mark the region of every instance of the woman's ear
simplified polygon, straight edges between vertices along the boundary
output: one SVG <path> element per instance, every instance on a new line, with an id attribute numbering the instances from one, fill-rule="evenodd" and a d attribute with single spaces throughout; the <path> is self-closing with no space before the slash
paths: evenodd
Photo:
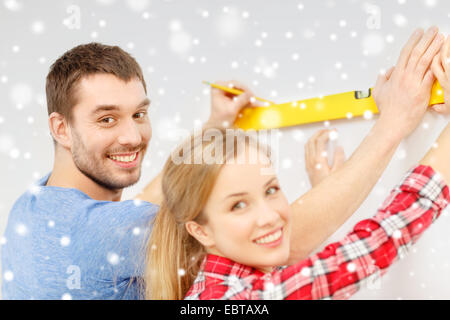
<path id="1" fill-rule="evenodd" d="M 187 232 L 203 245 L 205 247 L 210 247 L 215 245 L 214 239 L 213 239 L 211 230 L 204 225 L 201 225 L 194 221 L 189 221 L 185 223 L 185 225 Z"/>
<path id="2" fill-rule="evenodd" d="M 67 121 L 64 116 L 56 112 L 52 112 L 49 116 L 48 120 L 50 132 L 55 141 L 62 146 L 67 148 L 71 148 L 71 142 L 70 129 Z"/>

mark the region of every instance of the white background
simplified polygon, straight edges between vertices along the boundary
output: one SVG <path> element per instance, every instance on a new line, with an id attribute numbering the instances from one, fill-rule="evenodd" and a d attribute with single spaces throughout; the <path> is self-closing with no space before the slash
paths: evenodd
<path id="1" fill-rule="evenodd" d="M 379 71 L 394 65 L 401 48 L 415 28 L 436 25 L 447 35 L 450 30 L 450 4 L 444 0 L 414 0 L 368 1 L 346 0 L 305 1 L 207 0 L 192 1 L 170 0 L 144 0 L 50 1 L 0 0 L 0 153 L 0 233 L 4 230 L 10 208 L 31 183 L 51 170 L 53 161 L 53 146 L 48 131 L 45 92 L 45 78 L 52 62 L 67 50 L 79 44 L 95 41 L 121 47 L 132 54 L 142 66 L 152 102 L 150 114 L 154 134 L 144 164 L 140 183 L 124 191 L 124 199 L 132 197 L 160 171 L 167 156 L 178 140 L 209 116 L 209 89 L 200 82 L 232 79 L 239 80 L 251 87 L 257 96 L 280 102 L 285 102 L 317 96 L 372 87 Z M 426 232 L 409 256 L 395 265 L 380 282 L 358 292 L 353 299 L 450 299 L 450 259 L 449 218 L 444 216 Z M 416 164 L 449 120 L 429 112 L 417 130 L 400 145 L 389 166 L 363 205 L 328 241 L 337 240 L 345 235 L 356 222 L 372 215 L 394 185 L 412 165 Z M 279 154 L 279 177 L 289 200 L 293 201 L 310 188 L 304 166 L 303 145 L 313 133 L 327 124 L 319 123 L 281 130 Z M 338 129 L 339 141 L 349 157 L 377 119 L 333 120 L 328 126 Z"/>

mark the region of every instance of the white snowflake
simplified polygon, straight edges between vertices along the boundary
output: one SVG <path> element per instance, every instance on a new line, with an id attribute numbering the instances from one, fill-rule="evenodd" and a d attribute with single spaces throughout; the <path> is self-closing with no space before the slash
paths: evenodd
<path id="1" fill-rule="evenodd" d="M 384 39 L 382 35 L 378 33 L 373 32 L 368 34 L 364 36 L 361 43 L 365 54 L 373 56 L 373 55 L 377 55 L 381 53 L 384 49 L 385 45 Z"/>
<path id="2" fill-rule="evenodd" d="M 356 265 L 354 263 L 351 263 L 347 264 L 347 270 L 350 272 L 355 272 L 356 270 Z"/>
<path id="3" fill-rule="evenodd" d="M 140 234 L 141 233 L 141 229 L 138 227 L 134 227 L 132 231 L 133 235 L 137 235 L 136 236 Z"/>
<path id="4" fill-rule="evenodd" d="M 71 242 L 70 237 L 66 236 L 62 236 L 64 237 L 61 237 L 60 241 L 60 245 L 64 247 L 68 246 L 70 243 Z"/>
<path id="5" fill-rule="evenodd" d="M 338 139 L 339 135 L 337 131 L 335 130 L 333 130 L 329 132 L 329 139 L 332 141 L 334 141 Z"/>
<path id="6" fill-rule="evenodd" d="M 201 12 L 201 16 L 204 18 L 208 18 L 209 16 L 209 12 L 206 10 L 202 10 Z"/>
<path id="7" fill-rule="evenodd" d="M 20 150 L 16 148 L 12 148 L 14 149 L 10 150 L 9 154 L 12 159 L 17 159 L 20 155 Z"/>
<path id="8" fill-rule="evenodd" d="M 399 159 L 401 160 L 406 158 L 407 153 L 405 149 L 400 149 L 396 152 L 396 156 L 398 160 Z"/>
<path id="9" fill-rule="evenodd" d="M 311 269 L 308 267 L 303 267 L 301 271 L 300 270 L 301 275 L 305 276 L 306 277 L 310 276 L 311 274 Z"/>
<path id="10" fill-rule="evenodd" d="M 19 223 L 20 224 L 16 225 L 16 228 L 15 229 L 16 233 L 20 235 L 20 236 L 24 236 L 28 233 L 28 229 L 27 226 L 22 223 Z"/>
<path id="11" fill-rule="evenodd" d="M 129 8 L 133 11 L 138 12 L 144 11 L 149 5 L 150 4 L 149 0 L 126 0 L 126 3 Z"/>
<path id="12" fill-rule="evenodd" d="M 109 252 L 107 255 L 107 261 L 112 265 L 117 265 L 119 263 L 120 259 L 118 254 L 113 252 Z"/>
<path id="13" fill-rule="evenodd" d="M 234 38 L 239 35 L 242 28 L 242 22 L 237 9 L 233 7 L 224 7 L 223 13 L 216 21 L 217 28 L 220 35 L 226 38 Z"/>
<path id="14" fill-rule="evenodd" d="M 10 97 L 11 101 L 15 104 L 17 108 L 21 109 L 24 106 L 28 104 L 32 101 L 33 93 L 31 86 L 25 83 L 20 83 L 13 86 L 10 92 Z"/>
<path id="15" fill-rule="evenodd" d="M 393 43 L 395 39 L 393 35 L 392 34 L 388 34 L 386 37 L 386 42 L 391 43 Z"/>
<path id="16" fill-rule="evenodd" d="M 402 237 L 402 233 L 401 230 L 396 230 L 392 233 L 394 234 L 392 235 L 394 239 L 399 239 Z"/>
<path id="17" fill-rule="evenodd" d="M 292 133 L 292 137 L 293 135 L 294 140 L 299 141 L 304 141 L 305 137 L 305 135 L 303 131 L 299 129 L 294 129 Z"/>
<path id="18" fill-rule="evenodd" d="M 363 115 L 364 119 L 369 120 L 373 118 L 373 112 L 369 110 L 366 110 Z"/>
<path id="19" fill-rule="evenodd" d="M 306 39 L 311 39 L 315 37 L 315 35 L 316 35 L 314 30 L 309 28 L 306 28 L 303 32 L 303 37 Z"/>
<path id="20" fill-rule="evenodd" d="M 72 300 L 72 296 L 68 293 L 64 293 L 61 298 L 63 300 Z"/>
<path id="21" fill-rule="evenodd" d="M 17 1 L 18 0 L 5 0 L 4 2 L 4 6 L 9 10 L 14 11 L 18 11 L 22 9 L 23 5 L 22 3 Z"/>
<path id="22" fill-rule="evenodd" d="M 33 22 L 31 26 L 31 29 L 34 34 L 42 34 L 45 30 L 45 25 L 43 21 L 38 20 L 38 21 Z"/>
<path id="23" fill-rule="evenodd" d="M 288 169 L 292 167 L 292 160 L 290 158 L 286 158 L 282 160 L 282 168 L 284 169 Z"/>
<path id="24" fill-rule="evenodd" d="M 435 7 L 437 3 L 437 0 L 426 0 L 424 1 L 426 6 L 429 7 Z"/>
<path id="25" fill-rule="evenodd" d="M 5 281 L 9 282 L 13 280 L 14 279 L 14 275 L 12 271 L 8 270 L 6 270 L 3 275 L 3 277 L 5 280 Z"/>
<path id="26" fill-rule="evenodd" d="M 399 27 L 405 27 L 407 24 L 407 19 L 404 15 L 400 14 L 395 14 L 393 20 L 394 18 L 394 23 Z"/>
<path id="27" fill-rule="evenodd" d="M 41 191 L 41 187 L 39 185 L 33 184 L 28 188 L 28 190 L 29 192 L 34 195 L 38 195 L 40 192 Z"/>

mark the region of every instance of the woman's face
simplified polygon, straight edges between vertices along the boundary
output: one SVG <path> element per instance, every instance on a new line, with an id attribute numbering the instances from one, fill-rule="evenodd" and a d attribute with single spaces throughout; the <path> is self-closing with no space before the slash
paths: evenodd
<path id="1" fill-rule="evenodd" d="M 256 152 L 255 148 L 250 148 L 235 159 L 234 163 L 225 164 L 221 170 L 203 212 L 208 222 L 201 227 L 207 237 L 206 248 L 208 252 L 228 258 L 240 263 L 257 268 L 263 271 L 270 271 L 272 267 L 285 264 L 289 256 L 290 220 L 291 210 L 287 200 L 279 185 L 275 172 L 266 156 L 260 153 L 257 161 L 249 161 L 249 153 Z"/>

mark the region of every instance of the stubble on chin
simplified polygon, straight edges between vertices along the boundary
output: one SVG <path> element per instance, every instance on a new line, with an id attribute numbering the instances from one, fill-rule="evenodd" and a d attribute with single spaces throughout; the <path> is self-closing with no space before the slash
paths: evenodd
<path id="1" fill-rule="evenodd" d="M 80 146 L 75 153 L 73 151 L 73 161 L 80 172 L 88 178 L 100 186 L 109 190 L 119 190 L 134 185 L 139 181 L 141 174 L 141 170 L 142 160 L 133 170 L 126 170 L 119 168 L 115 168 L 114 165 L 106 155 L 102 155 L 100 159 L 94 156 L 85 150 L 84 146 Z"/>

